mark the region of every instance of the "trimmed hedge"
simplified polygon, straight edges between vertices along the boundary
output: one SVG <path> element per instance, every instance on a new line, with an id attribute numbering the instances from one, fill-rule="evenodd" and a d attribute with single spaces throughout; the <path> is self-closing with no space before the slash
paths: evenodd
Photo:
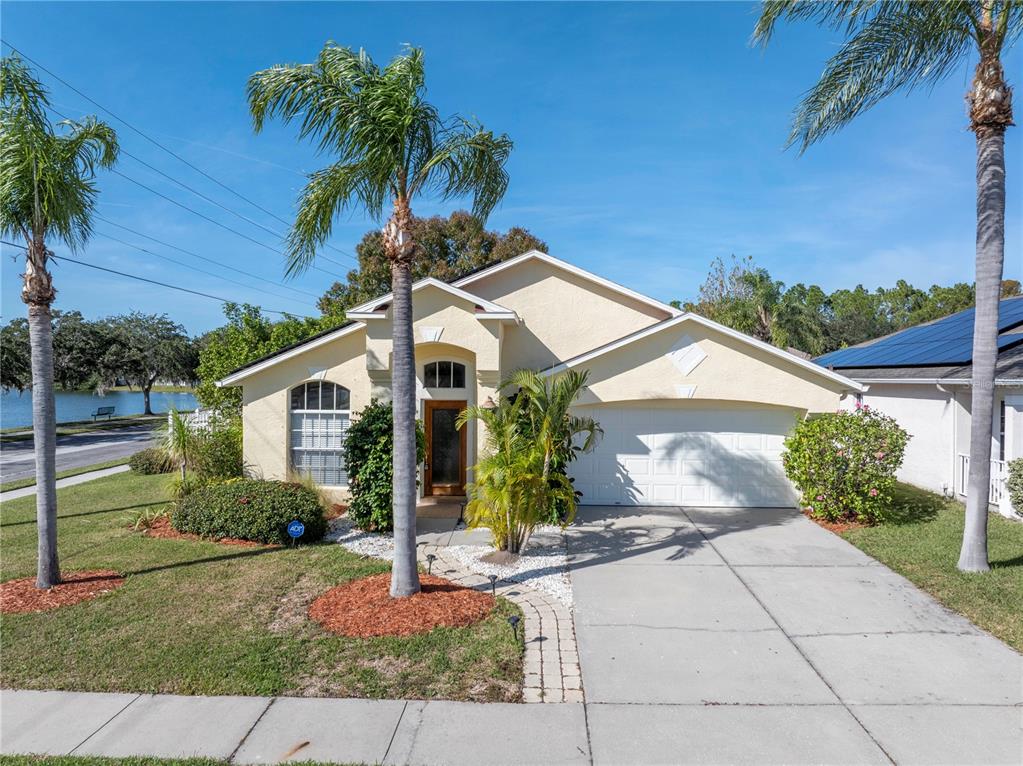
<path id="1" fill-rule="evenodd" d="M 1018 458 L 1009 462 L 1008 467 L 1007 488 L 1013 510 L 1017 513 L 1023 515 L 1023 458 Z"/>
<path id="2" fill-rule="evenodd" d="M 293 520 L 300 520 L 305 526 L 305 531 L 299 542 L 317 542 L 325 535 L 327 526 L 320 500 L 314 490 L 302 484 L 251 479 L 239 479 L 209 485 L 200 488 L 182 498 L 172 512 L 171 523 L 175 529 L 214 539 L 230 537 L 266 543 L 291 543 L 286 526 Z"/>
<path id="3" fill-rule="evenodd" d="M 130 457 L 128 463 L 130 470 L 134 473 L 144 475 L 164 474 L 176 470 L 177 466 L 164 450 L 158 447 L 150 447 L 137 452 Z"/>

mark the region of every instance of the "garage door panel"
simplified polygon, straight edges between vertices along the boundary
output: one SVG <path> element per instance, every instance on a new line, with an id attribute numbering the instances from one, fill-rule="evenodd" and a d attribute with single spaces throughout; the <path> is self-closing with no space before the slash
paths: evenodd
<path id="1" fill-rule="evenodd" d="M 680 408 L 583 408 L 602 425 L 605 435 L 594 452 L 580 456 L 571 467 L 584 504 L 683 504 L 727 507 L 746 506 L 793 506 L 797 495 L 783 473 L 780 457 L 785 436 L 794 424 L 795 414 L 777 410 L 724 410 Z"/>

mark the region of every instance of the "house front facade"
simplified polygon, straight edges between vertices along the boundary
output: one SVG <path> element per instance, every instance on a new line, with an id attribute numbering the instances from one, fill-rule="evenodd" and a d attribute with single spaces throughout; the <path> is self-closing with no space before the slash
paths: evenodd
<path id="1" fill-rule="evenodd" d="M 420 469 L 421 496 L 461 496 L 483 444 L 475 423 L 456 429 L 456 417 L 467 406 L 495 401 L 501 381 L 517 369 L 531 368 L 554 376 L 568 369 L 588 371 L 588 385 L 577 408 L 598 420 L 605 434 L 594 451 L 579 458 L 570 469 L 584 504 L 654 504 L 732 507 L 795 505 L 797 495 L 781 469 L 782 442 L 797 421 L 810 413 L 832 411 L 863 387 L 846 377 L 697 316 L 689 314 L 548 255 L 532 251 L 448 283 L 424 278 L 412 286 L 418 413 L 427 436 L 427 457 Z M 346 497 L 347 483 L 341 452 L 348 425 L 373 400 L 390 400 L 391 326 L 390 295 L 351 308 L 346 324 L 240 368 L 219 383 L 243 388 L 244 461 L 262 477 L 284 479 L 303 472 L 340 501 Z"/>
<path id="2" fill-rule="evenodd" d="M 967 495 L 970 458 L 973 308 L 944 318 L 820 357 L 817 362 L 859 382 L 864 390 L 855 398 L 895 418 L 911 437 L 898 478 L 908 483 L 963 500 Z M 1016 517 L 1006 486 L 1009 461 L 1023 456 L 1023 296 L 1000 301 L 998 352 L 995 376 L 995 392 L 991 426 L 991 461 L 989 494 L 991 505 L 1005 516 Z M 844 406 L 854 406 L 855 399 L 848 399 Z"/>

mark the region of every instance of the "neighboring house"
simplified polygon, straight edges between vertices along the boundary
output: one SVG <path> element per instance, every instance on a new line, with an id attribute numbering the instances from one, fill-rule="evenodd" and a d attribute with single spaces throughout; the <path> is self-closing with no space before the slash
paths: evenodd
<path id="1" fill-rule="evenodd" d="M 866 389 L 860 396 L 862 402 L 893 416 L 912 436 L 900 474 L 902 481 L 951 496 L 965 497 L 970 456 L 972 349 L 974 310 L 969 309 L 944 318 L 907 329 L 885 337 L 819 357 L 816 362 L 860 382 Z M 991 459 L 991 502 L 1005 515 L 1013 516 L 1005 485 L 1008 461 L 1023 456 L 1023 297 L 1002 299 L 999 314 L 999 353 L 996 370 Z"/>
<path id="2" fill-rule="evenodd" d="M 578 408 L 598 419 L 605 433 L 597 449 L 571 465 L 583 503 L 730 506 L 792 506 L 797 499 L 779 460 L 785 438 L 799 417 L 837 409 L 843 397 L 862 388 L 846 377 L 703 318 L 687 314 L 548 255 L 532 251 L 448 283 L 429 278 L 413 284 L 418 409 L 429 441 L 420 490 L 423 495 L 462 495 L 481 446 L 475 422 L 457 431 L 454 420 L 465 405 L 493 402 L 501 381 L 518 368 L 544 369 L 551 375 L 569 368 L 589 371 L 589 385 Z M 373 399 L 389 400 L 391 356 L 391 296 L 386 295 L 349 310 L 349 323 L 238 369 L 219 384 L 243 387 L 244 461 L 267 478 L 287 478 L 294 470 L 305 472 L 340 499 L 348 486 L 340 453 L 348 422 Z"/>

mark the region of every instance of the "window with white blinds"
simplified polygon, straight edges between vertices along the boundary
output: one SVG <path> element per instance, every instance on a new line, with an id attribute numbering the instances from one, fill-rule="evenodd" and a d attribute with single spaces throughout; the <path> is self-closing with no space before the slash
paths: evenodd
<path id="1" fill-rule="evenodd" d="M 308 476 L 316 483 L 327 486 L 346 486 L 348 482 L 344 467 L 342 450 L 350 419 L 350 393 L 346 388 L 329 382 L 308 382 L 291 390 L 290 439 L 291 464 L 296 472 Z"/>

